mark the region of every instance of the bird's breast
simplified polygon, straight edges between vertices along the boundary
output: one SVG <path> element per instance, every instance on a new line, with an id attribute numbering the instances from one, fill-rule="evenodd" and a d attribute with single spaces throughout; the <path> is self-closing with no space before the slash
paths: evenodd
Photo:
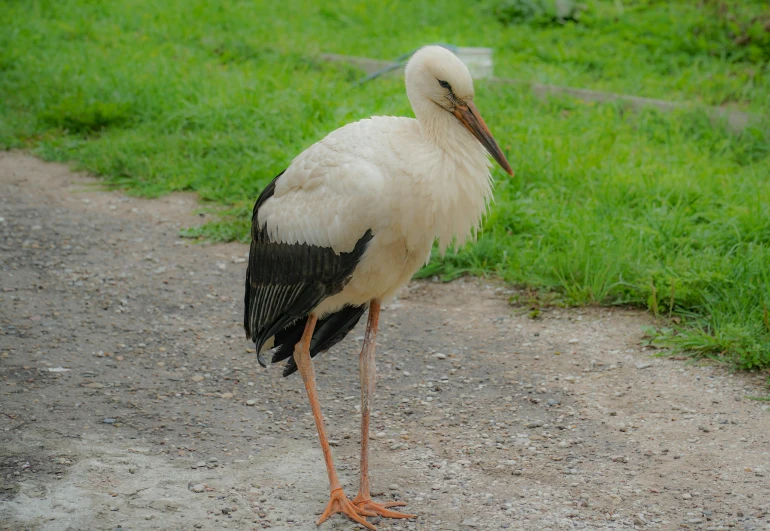
<path id="1" fill-rule="evenodd" d="M 480 150 L 474 150 L 460 158 L 438 154 L 426 163 L 427 168 L 408 177 L 409 181 L 395 187 L 391 209 L 396 212 L 392 226 L 396 234 L 404 238 L 407 248 L 424 249 L 426 236 L 430 242 L 437 238 L 442 251 L 454 241 L 459 245 L 468 239 L 479 225 L 492 195 L 488 158 L 479 144 Z"/>

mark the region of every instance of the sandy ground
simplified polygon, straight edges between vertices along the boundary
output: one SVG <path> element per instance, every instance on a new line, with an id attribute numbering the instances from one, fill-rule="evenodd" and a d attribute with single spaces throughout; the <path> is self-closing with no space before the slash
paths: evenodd
<path id="1" fill-rule="evenodd" d="M 280 378 L 281 367 L 261 369 L 243 336 L 240 313 L 246 245 L 200 245 L 179 239 L 179 228 L 202 222 L 193 195 L 175 195 L 150 201 L 99 190 L 92 179 L 18 153 L 0 153 L 0 529 L 39 530 L 316 529 L 313 522 L 328 500 L 326 475 L 300 377 Z M 380 529 L 770 529 L 770 412 L 767 404 L 746 397 L 766 394 L 761 377 L 654 355 L 643 343 L 643 327 L 651 323 L 649 315 L 625 309 L 549 310 L 536 320 L 507 302 L 511 293 L 503 286 L 474 279 L 450 284 L 415 282 L 383 310 L 378 359 L 378 384 L 372 435 L 373 492 L 379 499 L 405 499 L 418 520 L 375 522 Z M 348 496 L 356 494 L 358 458 L 358 397 L 357 354 L 364 333 L 361 324 L 342 344 L 317 359 L 320 393 L 338 469 Z M 321 526 L 321 530 L 357 528 L 338 515 Z"/>

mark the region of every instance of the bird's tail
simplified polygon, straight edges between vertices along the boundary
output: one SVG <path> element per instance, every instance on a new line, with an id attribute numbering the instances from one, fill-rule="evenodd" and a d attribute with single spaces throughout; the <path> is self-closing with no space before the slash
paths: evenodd
<path id="1" fill-rule="evenodd" d="M 319 353 L 327 350 L 341 341 L 356 325 L 366 310 L 368 305 L 360 306 L 347 306 L 336 312 L 325 317 L 317 322 L 310 345 L 310 354 L 313 358 Z M 296 321 L 276 334 L 273 339 L 273 345 L 275 349 L 272 359 L 272 364 L 288 359 L 283 372 L 283 376 L 287 376 L 297 371 L 297 366 L 293 356 L 295 345 L 301 340 L 307 321 L 307 317 Z"/>

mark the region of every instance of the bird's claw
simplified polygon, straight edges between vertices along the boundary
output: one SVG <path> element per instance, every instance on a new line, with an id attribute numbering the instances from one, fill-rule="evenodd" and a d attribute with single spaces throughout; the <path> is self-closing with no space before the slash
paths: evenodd
<path id="1" fill-rule="evenodd" d="M 332 491 L 330 495 L 330 500 L 324 512 L 316 523 L 316 525 L 320 525 L 331 516 L 337 513 L 342 513 L 355 522 L 360 524 L 373 531 L 376 531 L 376 527 L 365 520 L 364 516 L 376 516 L 378 514 L 365 508 L 361 508 L 357 506 L 346 497 L 342 489 L 339 488 Z"/>
<path id="2" fill-rule="evenodd" d="M 416 518 L 417 515 L 405 513 L 389 510 L 389 508 L 405 506 L 407 503 L 400 501 L 379 503 L 372 500 L 371 497 L 364 497 L 359 493 L 353 501 L 353 504 L 360 509 L 375 513 L 379 516 L 387 518 Z"/>

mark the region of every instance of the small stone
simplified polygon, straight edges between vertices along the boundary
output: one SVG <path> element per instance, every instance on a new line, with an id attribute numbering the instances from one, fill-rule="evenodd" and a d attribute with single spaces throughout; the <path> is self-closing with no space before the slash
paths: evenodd
<path id="1" fill-rule="evenodd" d="M 245 404 L 248 406 L 255 406 L 257 403 L 258 402 L 254 399 L 250 399 L 245 402 Z"/>
<path id="2" fill-rule="evenodd" d="M 534 421 L 527 424 L 527 428 L 533 429 L 536 428 L 544 426 L 542 425 L 544 424 L 540 421 Z"/>
<path id="3" fill-rule="evenodd" d="M 560 404 L 560 401 L 555 399 L 550 399 L 547 401 L 547 405 L 550 406 L 555 406 Z"/>
<path id="4" fill-rule="evenodd" d="M 684 500 L 688 500 L 692 499 L 692 495 L 689 493 L 685 493 L 680 497 Z"/>
<path id="5" fill-rule="evenodd" d="M 443 360 L 447 358 L 446 354 L 442 353 L 436 353 L 434 356 L 436 359 Z"/>
<path id="6" fill-rule="evenodd" d="M 233 393 L 229 392 L 228 392 L 220 394 L 222 395 L 219 396 L 224 399 L 230 399 L 234 397 Z"/>
<path id="7" fill-rule="evenodd" d="M 199 382 L 204 380 L 206 378 L 202 375 L 198 374 L 191 376 L 191 380 L 194 382 Z"/>
<path id="8" fill-rule="evenodd" d="M 109 511 L 117 511 L 120 509 L 115 505 L 111 505 L 109 509 L 111 510 Z"/>
<path id="9" fill-rule="evenodd" d="M 579 339 L 575 338 L 571 338 L 568 342 L 570 344 L 575 344 L 579 343 Z"/>
<path id="10" fill-rule="evenodd" d="M 196 467 L 201 468 L 206 466 L 206 462 L 204 461 L 200 461 L 196 463 Z"/>
<path id="11" fill-rule="evenodd" d="M 205 490 L 205 486 L 202 484 L 196 484 L 192 486 L 191 490 L 194 492 L 199 493 L 203 493 Z"/>
<path id="12" fill-rule="evenodd" d="M 612 456 L 611 459 L 614 462 L 619 462 L 626 463 L 630 460 L 625 456 L 619 455 L 615 456 Z"/>
<path id="13" fill-rule="evenodd" d="M 134 453 L 147 454 L 151 451 L 149 447 L 131 447 L 133 448 L 128 448 L 128 451 Z"/>
<path id="14" fill-rule="evenodd" d="M 640 362 L 635 364 L 636 368 L 640 370 L 652 367 L 653 365 L 652 363 L 646 362 Z"/>
<path id="15" fill-rule="evenodd" d="M 710 430 L 708 427 L 704 426 L 699 426 L 698 429 L 703 432 L 707 433 L 711 431 Z"/>
<path id="16" fill-rule="evenodd" d="M 104 424 L 108 424 L 110 425 L 115 424 L 117 420 L 114 418 L 104 418 L 103 421 Z"/>
<path id="17" fill-rule="evenodd" d="M 394 483 L 388 486 L 389 490 L 397 491 L 400 490 L 400 486 L 398 484 Z"/>

